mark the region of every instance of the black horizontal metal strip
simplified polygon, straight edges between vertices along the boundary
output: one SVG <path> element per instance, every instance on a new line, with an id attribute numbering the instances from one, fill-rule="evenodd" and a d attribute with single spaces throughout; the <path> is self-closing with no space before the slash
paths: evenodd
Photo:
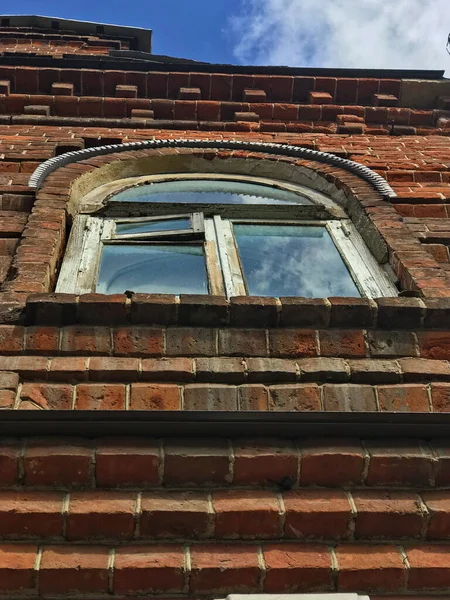
<path id="1" fill-rule="evenodd" d="M 429 439 L 437 437 L 446 438 L 450 437 L 450 413 L 390 413 L 296 412 L 271 413 L 267 412 L 186 411 L 1 411 L 0 436 L 71 435 L 90 437 L 108 435 L 166 437 L 257 437 L 292 438 L 311 437 L 404 438 Z"/>

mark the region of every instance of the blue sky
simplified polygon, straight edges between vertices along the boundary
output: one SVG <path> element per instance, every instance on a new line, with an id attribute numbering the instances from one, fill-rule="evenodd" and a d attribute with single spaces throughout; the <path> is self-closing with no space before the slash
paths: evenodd
<path id="1" fill-rule="evenodd" d="M 234 40 L 228 25 L 228 20 L 232 14 L 240 12 L 242 8 L 242 0 L 79 0 L 64 2 L 57 0 L 16 0 L 13 4 L 9 2 L 10 13 L 13 5 L 15 14 L 35 14 L 148 28 L 153 30 L 153 52 L 160 54 L 165 54 L 209 62 L 226 63 L 236 62 L 233 52 Z"/>
<path id="2" fill-rule="evenodd" d="M 153 52 L 216 63 L 362 68 L 446 69 L 449 77 L 450 57 L 444 49 L 450 29 L 450 0 L 73 0 L 65 3 L 60 0 L 15 0 L 13 10 L 18 14 L 35 14 L 149 28 L 153 30 Z"/>

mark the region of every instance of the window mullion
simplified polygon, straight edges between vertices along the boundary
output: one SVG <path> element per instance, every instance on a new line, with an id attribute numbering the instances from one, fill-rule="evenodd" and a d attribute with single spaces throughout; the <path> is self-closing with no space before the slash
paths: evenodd
<path id="1" fill-rule="evenodd" d="M 208 276 L 210 293 L 214 295 L 225 295 L 224 281 L 219 254 L 217 246 L 215 230 L 213 221 L 210 219 L 204 219 L 205 245 L 204 243 L 206 264 Z"/>
<path id="2" fill-rule="evenodd" d="M 353 226 L 346 222 L 331 221 L 327 223 L 327 228 L 334 242 L 346 264 L 356 284 L 364 296 L 371 298 L 386 296 L 393 296 L 397 295 L 397 291 L 395 287 L 373 258 L 365 247 L 364 243 L 359 239 L 359 234 Z"/>
<path id="3" fill-rule="evenodd" d="M 227 297 L 246 295 L 246 289 L 232 230 L 232 226 L 230 220 L 223 220 L 218 216 L 214 216 L 214 222 L 223 272 L 224 273 L 225 285 L 227 292 Z"/>

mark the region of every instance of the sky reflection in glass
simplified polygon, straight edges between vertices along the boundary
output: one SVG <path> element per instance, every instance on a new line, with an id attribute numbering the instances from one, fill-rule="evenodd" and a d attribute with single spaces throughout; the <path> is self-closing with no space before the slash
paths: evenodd
<path id="1" fill-rule="evenodd" d="M 105 294 L 123 293 L 127 290 L 146 293 L 179 294 L 208 294 L 207 278 L 202 246 L 178 245 L 107 244 L 103 248 L 96 291 Z"/>
<path id="2" fill-rule="evenodd" d="M 345 264 L 325 227 L 319 226 L 239 225 L 235 224 L 233 228 L 245 277 L 250 295 L 279 297 L 286 296 L 319 297 L 340 296 L 359 297 L 360 293 L 352 279 Z"/>
<path id="3" fill-rule="evenodd" d="M 172 219 L 157 221 L 120 223 L 116 224 L 116 228 L 115 233 L 119 235 L 143 233 L 151 233 L 160 231 L 183 230 L 191 229 L 189 217 L 185 219 Z"/>
<path id="4" fill-rule="evenodd" d="M 111 198 L 112 201 L 169 203 L 248 204 L 297 204 L 310 205 L 311 201 L 301 195 L 281 189 L 269 186 L 240 182 L 220 180 L 179 180 L 138 186 L 126 189 Z"/>

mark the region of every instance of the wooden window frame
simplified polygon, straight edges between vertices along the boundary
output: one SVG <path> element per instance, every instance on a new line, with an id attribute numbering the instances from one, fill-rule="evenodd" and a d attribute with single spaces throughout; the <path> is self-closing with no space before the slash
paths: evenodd
<path id="1" fill-rule="evenodd" d="M 198 212 L 178 213 L 175 207 L 165 204 L 166 214 L 149 216 L 127 216 L 126 212 L 131 207 L 122 205 L 124 215 L 111 214 L 103 216 L 80 215 L 76 217 L 56 288 L 56 292 L 81 294 L 95 292 L 102 248 L 103 243 L 145 243 L 184 242 L 188 239 L 199 242 L 202 236 L 208 282 L 209 294 L 229 297 L 247 295 L 245 279 L 232 229 L 233 223 L 291 225 L 320 225 L 326 228 L 361 295 L 370 298 L 398 295 L 398 291 L 387 274 L 374 258 L 350 219 L 337 218 L 322 206 L 301 205 L 288 207 L 270 206 L 268 210 L 259 211 L 256 219 L 254 204 L 251 219 L 241 209 L 241 205 L 210 205 L 208 216 Z M 115 235 L 115 223 L 155 221 L 190 217 L 192 226 L 189 230 L 176 230 L 137 234 Z M 154 205 L 149 208 L 153 214 Z"/>

